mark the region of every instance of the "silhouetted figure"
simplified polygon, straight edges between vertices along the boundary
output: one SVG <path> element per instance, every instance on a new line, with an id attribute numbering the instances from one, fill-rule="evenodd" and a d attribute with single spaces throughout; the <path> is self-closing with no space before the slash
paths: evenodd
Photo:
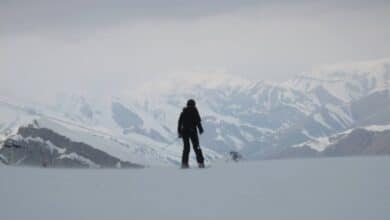
<path id="1" fill-rule="evenodd" d="M 200 149 L 199 142 L 198 133 L 197 129 L 199 129 L 199 133 L 202 134 L 203 132 L 203 128 L 201 124 L 201 119 L 194 100 L 190 99 L 187 103 L 187 106 L 185 107 L 180 115 L 178 123 L 178 134 L 183 140 L 184 148 L 183 146 L 182 163 L 182 168 L 189 168 L 188 162 L 189 158 L 190 148 L 190 140 L 191 140 L 194 151 L 196 155 L 197 163 L 198 161 L 199 168 L 204 168 L 204 159 L 201 148 Z"/>
<path id="2" fill-rule="evenodd" d="M 237 162 L 242 159 L 242 156 L 239 152 L 235 151 L 230 151 L 229 154 L 232 160 L 236 162 Z"/>

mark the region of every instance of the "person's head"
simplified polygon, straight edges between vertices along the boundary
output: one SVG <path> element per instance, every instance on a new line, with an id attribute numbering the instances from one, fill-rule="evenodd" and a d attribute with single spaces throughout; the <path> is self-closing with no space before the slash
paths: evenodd
<path id="1" fill-rule="evenodd" d="M 195 107 L 196 105 L 195 101 L 193 99 L 189 99 L 187 102 L 187 107 Z"/>

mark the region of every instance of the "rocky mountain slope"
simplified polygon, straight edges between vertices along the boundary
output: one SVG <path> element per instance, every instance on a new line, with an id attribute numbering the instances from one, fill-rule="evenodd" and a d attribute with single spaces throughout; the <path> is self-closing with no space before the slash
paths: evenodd
<path id="1" fill-rule="evenodd" d="M 390 60 L 381 60 L 328 67 L 296 76 L 290 80 L 282 83 L 251 81 L 237 77 L 221 74 L 196 74 L 190 80 L 184 76 L 172 76 L 117 94 L 113 94 L 103 97 L 84 96 L 67 94 L 59 95 L 55 104 L 32 104 L 25 101 L 18 101 L 9 97 L 2 97 L 0 104 L 0 132 L 3 142 L 17 135 L 20 127 L 26 127 L 36 119 L 42 128 L 46 128 L 73 141 L 81 142 L 110 155 L 121 161 L 147 165 L 180 163 L 181 143 L 177 138 L 176 129 L 177 118 L 187 99 L 194 98 L 197 102 L 206 132 L 200 139 L 208 160 L 216 159 L 231 151 L 239 151 L 245 158 L 254 159 L 274 158 L 276 154 L 285 157 L 302 157 L 324 155 L 354 155 L 354 141 L 349 141 L 350 147 L 343 147 L 343 151 L 335 150 L 330 153 L 319 153 L 309 147 L 303 147 L 298 150 L 297 146 L 303 146 L 307 143 L 326 138 L 360 127 L 390 124 Z M 358 139 L 359 135 L 369 138 L 366 134 L 357 132 L 351 139 Z M 385 155 L 387 151 L 365 150 L 359 154 L 375 151 Z M 373 139 L 381 138 L 374 134 Z"/>
<path id="2" fill-rule="evenodd" d="M 333 157 L 356 156 L 361 156 L 390 155 L 390 125 L 381 126 L 377 125 L 372 126 L 362 127 L 355 128 L 339 133 L 330 136 L 313 139 L 291 147 L 282 149 L 279 151 L 267 156 L 268 159 L 292 158 L 313 157 Z"/>
<path id="3" fill-rule="evenodd" d="M 5 142 L 4 147 L 0 149 L 0 153 L 8 156 L 3 160 L 7 164 L 14 164 L 32 166 L 55 167 L 64 167 L 81 168 L 85 167 L 98 168 L 139 168 L 143 166 L 136 164 L 121 160 L 114 157 L 101 150 L 95 148 L 85 143 L 73 141 L 66 137 L 59 134 L 48 128 L 40 128 L 38 122 L 34 120 L 33 124 L 26 127 L 20 127 L 18 130 L 17 135 Z"/>

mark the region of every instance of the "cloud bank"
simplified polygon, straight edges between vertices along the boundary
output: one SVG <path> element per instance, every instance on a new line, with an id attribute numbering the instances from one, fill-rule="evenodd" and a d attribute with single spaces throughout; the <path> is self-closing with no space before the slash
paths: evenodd
<path id="1" fill-rule="evenodd" d="M 67 1 L 20 1 L 0 1 L 0 75 L 2 83 L 1 92 L 10 91 L 14 94 L 33 97 L 48 96 L 56 91 L 90 93 L 98 94 L 136 87 L 142 83 L 174 73 L 185 74 L 190 78 L 196 73 L 221 72 L 242 76 L 249 79 L 283 80 L 319 65 L 390 57 L 390 4 L 385 1 L 287 1 L 176 1 L 105 1 L 101 0 Z"/>

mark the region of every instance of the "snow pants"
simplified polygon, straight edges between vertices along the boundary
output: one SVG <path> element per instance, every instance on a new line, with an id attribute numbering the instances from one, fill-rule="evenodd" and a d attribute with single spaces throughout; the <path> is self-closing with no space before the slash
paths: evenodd
<path id="1" fill-rule="evenodd" d="M 197 132 L 196 131 L 194 132 L 189 132 L 185 134 L 183 134 L 183 143 L 184 147 L 183 148 L 182 161 L 182 165 L 188 165 L 189 156 L 190 152 L 190 140 L 191 140 L 194 151 L 196 155 L 196 159 L 199 165 L 204 163 L 204 159 L 202 151 L 199 145 L 199 140 Z"/>

